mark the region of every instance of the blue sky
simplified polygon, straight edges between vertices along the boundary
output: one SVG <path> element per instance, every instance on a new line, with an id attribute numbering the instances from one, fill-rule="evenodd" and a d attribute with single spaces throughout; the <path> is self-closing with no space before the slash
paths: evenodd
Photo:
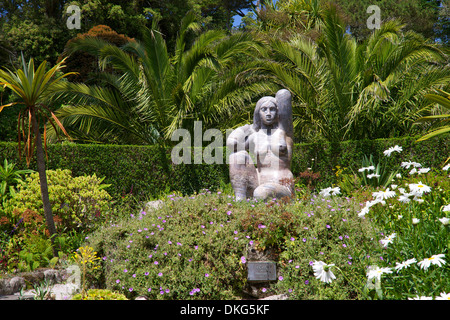
<path id="1" fill-rule="evenodd" d="M 238 15 L 237 15 L 233 17 L 234 19 L 233 26 L 239 26 L 241 22 L 241 17 Z M 246 14 L 249 11 L 247 10 L 241 10 Z M 273 0 L 273 3 L 276 3 L 277 1 L 278 0 Z M 257 1 L 254 1 L 253 2 L 256 6 Z"/>

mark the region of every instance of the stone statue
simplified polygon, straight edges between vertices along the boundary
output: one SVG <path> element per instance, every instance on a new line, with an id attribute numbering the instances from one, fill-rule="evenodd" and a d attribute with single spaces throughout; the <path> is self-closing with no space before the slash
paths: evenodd
<path id="1" fill-rule="evenodd" d="M 254 123 L 250 125 L 244 125 L 234 130 L 227 138 L 227 146 L 231 151 L 229 158 L 230 179 L 237 201 L 252 197 L 260 199 L 292 197 L 294 190 L 293 174 L 290 169 L 293 145 L 293 128 L 291 98 L 291 93 L 287 90 L 283 89 L 278 91 L 274 97 L 263 97 L 257 102 L 254 112 Z"/>

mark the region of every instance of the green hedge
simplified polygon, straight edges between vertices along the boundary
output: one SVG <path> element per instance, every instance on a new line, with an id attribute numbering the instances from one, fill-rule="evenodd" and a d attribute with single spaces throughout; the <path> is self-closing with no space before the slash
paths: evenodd
<path id="1" fill-rule="evenodd" d="M 105 183 L 112 184 L 108 191 L 115 198 L 131 193 L 141 199 L 155 198 L 164 193 L 172 191 L 179 191 L 186 195 L 205 188 L 213 190 L 229 182 L 228 167 L 226 163 L 222 164 L 188 164 L 174 165 L 171 161 L 171 150 L 167 150 L 153 146 L 128 146 L 106 145 L 66 144 L 53 144 L 48 146 L 48 158 L 47 169 L 70 169 L 74 176 L 95 174 L 100 177 L 105 177 Z M 292 171 L 295 176 L 309 168 L 321 174 L 321 184 L 333 183 L 335 178 L 334 169 L 338 166 L 356 169 L 360 167 L 363 156 L 373 154 L 376 159 L 383 157 L 383 151 L 397 144 L 403 147 L 403 152 L 387 158 L 392 164 L 398 165 L 399 161 L 413 161 L 420 162 L 425 166 L 440 167 L 450 154 L 450 143 L 448 135 L 417 143 L 415 138 L 403 138 L 353 141 L 331 144 L 327 143 L 303 144 L 295 144 L 292 165 Z M 9 142 L 0 142 L 0 164 L 5 159 L 17 163 L 18 168 L 26 168 L 25 159 L 19 161 L 18 157 L 17 144 Z M 36 164 L 33 160 L 29 168 L 36 170 Z M 224 160 L 227 155 L 224 151 Z"/>
<path id="2" fill-rule="evenodd" d="M 314 172 L 320 172 L 322 183 L 331 183 L 335 182 L 335 175 L 336 167 L 356 169 L 360 168 L 364 155 L 373 155 L 375 163 L 382 158 L 387 161 L 387 165 L 398 166 L 401 161 L 413 161 L 421 163 L 425 167 L 442 167 L 445 161 L 450 155 L 450 144 L 449 135 L 441 135 L 425 141 L 417 142 L 418 137 L 351 141 L 347 141 L 339 143 L 313 144 L 297 144 L 295 147 L 292 164 L 292 171 L 295 175 L 309 168 Z M 403 150 L 401 153 L 394 152 L 390 157 L 384 156 L 383 151 L 395 145 L 402 146 Z"/>

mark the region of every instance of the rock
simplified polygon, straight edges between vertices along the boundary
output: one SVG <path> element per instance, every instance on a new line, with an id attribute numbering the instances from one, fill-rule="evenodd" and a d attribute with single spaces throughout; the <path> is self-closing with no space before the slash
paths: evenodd
<path id="1" fill-rule="evenodd" d="M 44 273 L 44 279 L 48 281 L 50 283 L 56 283 L 61 282 L 61 277 L 60 273 L 57 270 L 51 269 L 47 270 L 46 270 L 42 273 Z"/>
<path id="2" fill-rule="evenodd" d="M 151 201 L 146 203 L 145 206 L 145 210 L 148 211 L 160 209 L 164 204 L 165 203 L 161 200 L 157 200 L 155 201 Z"/>
<path id="3" fill-rule="evenodd" d="M 25 280 L 23 277 L 14 277 L 10 279 L 0 279 L 0 295 L 11 295 L 21 290 L 21 289 L 26 287 Z"/>
<path id="4" fill-rule="evenodd" d="M 282 294 L 278 295 L 274 295 L 259 299 L 260 300 L 286 300 L 288 299 L 288 295 L 286 294 Z"/>

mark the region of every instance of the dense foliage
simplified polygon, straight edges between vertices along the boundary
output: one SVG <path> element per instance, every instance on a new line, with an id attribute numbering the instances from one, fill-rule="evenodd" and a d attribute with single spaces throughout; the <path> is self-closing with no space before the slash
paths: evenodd
<path id="1" fill-rule="evenodd" d="M 450 207 L 448 116 L 450 84 L 448 2 L 430 0 L 378 1 L 382 24 L 373 31 L 367 23 L 370 1 L 272 0 L 201 0 L 175 1 L 37 0 L 33 1 L 0 1 L 0 247 L 0 273 L 13 273 L 47 267 L 77 269 L 81 292 L 74 299 L 133 299 L 140 295 L 155 299 L 234 299 L 281 294 L 291 299 L 450 299 L 449 227 Z M 194 155 L 208 145 L 207 128 L 223 132 L 250 122 L 257 99 L 286 87 L 292 94 L 295 147 L 291 164 L 296 190 L 294 199 L 235 201 L 229 179 L 225 141 L 214 141 L 216 160 L 223 163 L 175 164 L 170 158 L 179 128 L 194 139 Z M 254 285 L 247 281 L 247 264 L 261 255 L 277 263 L 277 281 Z M 81 8 L 81 29 L 67 29 L 68 6 L 75 4 Z M 48 282 L 34 288 L 43 299 Z M 235 15 L 242 17 L 241 25 L 232 27 Z M 194 135 L 200 122 L 203 141 Z"/>

